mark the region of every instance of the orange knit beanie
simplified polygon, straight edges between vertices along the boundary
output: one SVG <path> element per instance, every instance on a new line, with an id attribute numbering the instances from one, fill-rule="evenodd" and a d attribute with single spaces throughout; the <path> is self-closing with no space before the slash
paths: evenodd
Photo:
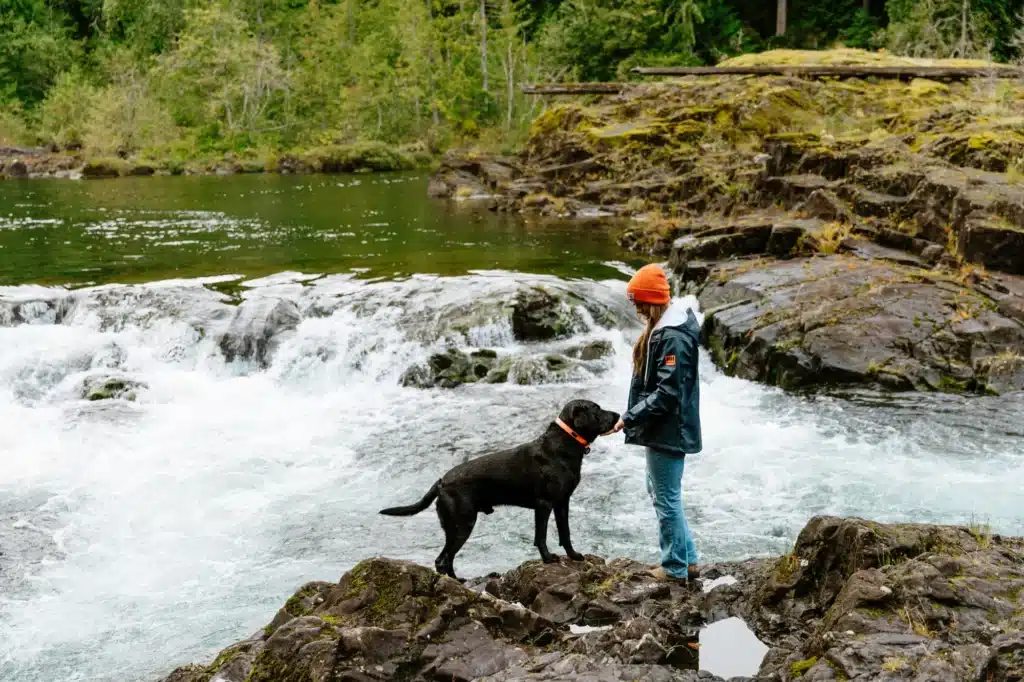
<path id="1" fill-rule="evenodd" d="M 669 304 L 670 299 L 670 287 L 665 272 L 658 264 L 649 264 L 639 269 L 630 281 L 627 287 L 627 294 L 632 301 L 659 305 Z"/>

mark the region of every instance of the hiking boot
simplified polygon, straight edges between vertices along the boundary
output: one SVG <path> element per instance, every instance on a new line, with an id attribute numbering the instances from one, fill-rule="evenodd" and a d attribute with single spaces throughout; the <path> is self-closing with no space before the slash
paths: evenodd
<path id="1" fill-rule="evenodd" d="M 701 572 L 699 566 L 695 564 L 690 564 L 687 571 L 689 580 L 696 580 L 700 578 L 700 574 Z"/>
<path id="2" fill-rule="evenodd" d="M 659 567 L 650 571 L 650 575 L 660 581 L 674 583 L 684 586 L 688 586 L 689 582 L 688 578 L 684 577 L 677 577 L 669 575 L 664 569 Z"/>

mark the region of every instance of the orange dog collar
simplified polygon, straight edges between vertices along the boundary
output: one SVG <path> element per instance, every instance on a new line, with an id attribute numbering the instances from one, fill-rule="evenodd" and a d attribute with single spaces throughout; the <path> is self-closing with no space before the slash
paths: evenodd
<path id="1" fill-rule="evenodd" d="M 555 423 L 571 437 L 584 447 L 589 449 L 590 443 L 576 432 L 562 420 L 560 418 L 556 418 Z"/>

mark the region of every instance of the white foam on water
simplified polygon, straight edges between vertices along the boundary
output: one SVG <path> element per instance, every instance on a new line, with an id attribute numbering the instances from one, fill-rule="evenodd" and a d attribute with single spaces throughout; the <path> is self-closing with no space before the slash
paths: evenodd
<path id="1" fill-rule="evenodd" d="M 609 307 L 622 300 L 622 283 L 577 283 L 492 272 L 461 278 L 416 277 L 394 282 L 360 282 L 344 276 L 315 280 L 291 273 L 248 288 L 244 296 L 276 296 L 295 300 L 305 317 L 282 341 L 267 370 L 222 362 L 215 337 L 230 323 L 231 301 L 194 283 L 80 291 L 64 322 L 0 328 L 0 578 L 0 679 L 22 682 L 152 680 L 185 663 L 203 659 L 265 625 L 292 591 L 308 580 L 335 580 L 361 559 L 379 554 L 432 565 L 442 539 L 433 510 L 402 520 L 377 515 L 379 508 L 416 501 L 445 470 L 471 456 L 536 437 L 565 401 L 584 396 L 615 410 L 624 406 L 630 377 L 629 344 L 636 330 L 596 329 L 565 343 L 604 339 L 617 351 L 610 371 L 567 384 L 470 386 L 454 391 L 406 389 L 398 382 L 403 370 L 451 341 L 467 347 L 494 344 L 507 353 L 546 352 L 512 342 L 507 321 L 488 312 L 454 335 L 444 325 L 484 299 L 501 302 L 520 287 L 537 284 L 580 293 Z M 809 401 L 723 375 L 701 356 L 704 453 L 687 461 L 685 501 L 699 547 L 710 560 L 783 552 L 812 513 L 859 514 L 884 519 L 961 522 L 973 517 L 989 521 L 999 532 L 1013 532 L 1024 507 L 1019 441 L 970 426 L 996 403 L 954 408 L 962 422 L 942 428 L 926 409 L 866 408 L 835 400 Z M 570 521 L 577 550 L 657 561 L 656 521 L 643 484 L 644 454 L 616 437 L 599 439 L 584 464 L 583 482 L 573 499 Z M 534 556 L 532 516 L 517 509 L 500 509 L 481 519 L 455 566 L 462 577 L 507 570 Z M 112 367 L 144 383 L 136 402 L 80 400 L 81 378 Z"/>

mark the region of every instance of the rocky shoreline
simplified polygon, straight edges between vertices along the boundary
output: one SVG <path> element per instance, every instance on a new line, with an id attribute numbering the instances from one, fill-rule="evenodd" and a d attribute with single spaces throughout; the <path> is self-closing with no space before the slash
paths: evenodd
<path id="1" fill-rule="evenodd" d="M 503 575 L 495 574 L 462 584 L 413 563 L 384 558 L 366 559 L 336 582 L 312 582 L 299 588 L 263 630 L 221 652 L 211 664 L 179 667 L 163 682 L 302 682 L 407 680 L 514 682 L 527 680 L 685 682 L 722 680 L 706 668 L 714 637 L 707 625 L 739 617 L 753 634 L 731 640 L 732 656 L 741 659 L 745 646 L 764 659 L 742 679 L 769 682 L 845 680 L 886 680 L 1007 682 L 1024 678 L 1024 539 L 993 536 L 987 529 L 913 524 L 884 525 L 856 518 L 814 517 L 801 532 L 790 555 L 705 566 L 701 590 L 655 581 L 648 566 L 630 559 L 567 561 L 546 565 L 533 560 Z"/>
<path id="2" fill-rule="evenodd" d="M 686 291 L 696 294 L 707 314 L 704 342 L 724 372 L 796 390 L 832 386 L 990 394 L 1024 391 L 1024 139 L 1018 119 L 1024 91 L 1018 84 L 844 81 L 805 80 L 788 77 L 717 77 L 630 86 L 619 94 L 558 103 L 537 119 L 522 153 L 513 158 L 450 153 L 430 184 L 432 197 L 480 199 L 494 210 L 565 216 L 619 216 L 636 221 L 621 237 L 622 246 L 670 264 Z"/>
<path id="3" fill-rule="evenodd" d="M 430 154 L 418 149 L 410 151 L 381 143 L 358 143 L 349 145 L 334 145 L 313 149 L 275 154 L 226 154 L 218 158 L 183 161 L 112 157 L 92 157 L 75 150 L 58 150 L 36 147 L 0 147 L 0 179 L 99 179 L 161 175 L 226 175 L 275 173 L 284 175 L 322 173 L 361 173 L 406 170 L 428 167 L 434 163 Z"/>

